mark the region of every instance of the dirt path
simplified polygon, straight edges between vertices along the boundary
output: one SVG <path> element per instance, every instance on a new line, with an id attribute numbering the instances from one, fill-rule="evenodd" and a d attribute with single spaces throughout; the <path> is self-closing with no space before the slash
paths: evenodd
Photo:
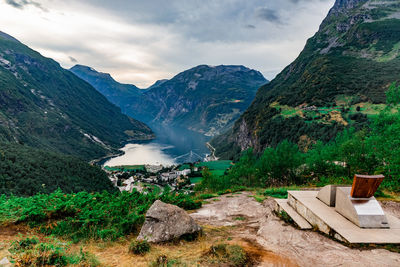
<path id="1" fill-rule="evenodd" d="M 245 192 L 244 193 L 219 197 L 219 201 L 214 201 L 190 215 L 201 224 L 216 226 L 235 226 L 235 234 L 239 238 L 253 242 L 259 245 L 266 252 L 259 266 L 368 266 L 400 266 L 400 254 L 387 251 L 383 249 L 362 250 L 349 248 L 316 232 L 310 231 L 301 231 L 292 226 L 285 223 L 273 214 L 274 200 L 270 199 L 266 200 L 262 204 L 256 201 L 251 197 L 251 193 Z M 383 206 L 386 212 L 399 216 L 400 207 L 399 203 L 385 203 Z"/>

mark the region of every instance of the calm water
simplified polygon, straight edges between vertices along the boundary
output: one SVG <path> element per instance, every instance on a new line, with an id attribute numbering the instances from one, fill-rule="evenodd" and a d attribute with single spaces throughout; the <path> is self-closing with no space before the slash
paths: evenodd
<path id="1" fill-rule="evenodd" d="M 182 129 L 160 128 L 156 128 L 152 127 L 153 131 L 157 134 L 157 138 L 151 142 L 136 144 L 128 144 L 122 149 L 125 153 L 124 155 L 111 159 L 104 164 L 110 166 L 145 164 L 160 165 L 171 165 L 186 162 L 191 162 L 204 159 L 205 155 L 210 153 L 205 144 L 210 138 L 194 132 Z"/>

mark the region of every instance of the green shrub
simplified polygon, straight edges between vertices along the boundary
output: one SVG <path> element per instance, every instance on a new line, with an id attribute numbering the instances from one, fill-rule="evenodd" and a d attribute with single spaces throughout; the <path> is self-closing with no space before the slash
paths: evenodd
<path id="1" fill-rule="evenodd" d="M 12 243 L 11 250 L 18 251 L 22 251 L 28 249 L 30 249 L 35 245 L 39 243 L 39 241 L 37 237 L 30 237 L 32 238 L 27 237 L 27 238 L 16 241 Z"/>
<path id="2" fill-rule="evenodd" d="M 284 187 L 279 187 L 281 188 L 269 188 L 265 190 L 263 194 L 267 196 L 271 196 L 271 197 L 283 199 L 287 198 L 288 195 L 287 190 L 288 192 L 288 188 Z"/>
<path id="3" fill-rule="evenodd" d="M 157 257 L 157 259 L 152 262 L 151 262 L 149 266 L 154 267 L 165 267 L 182 266 L 187 266 L 186 264 L 182 264 L 182 263 L 180 260 L 176 259 L 171 259 L 169 258 L 165 255 L 161 255 Z"/>
<path id="4" fill-rule="evenodd" d="M 239 267 L 243 266 L 247 266 L 250 259 L 244 249 L 238 245 L 230 245 L 222 243 L 222 244 L 213 245 L 205 255 L 205 260 L 212 260 L 212 262 L 216 262 L 219 264 L 224 264 L 230 266 L 235 266 Z"/>
<path id="5" fill-rule="evenodd" d="M 10 250 L 11 257 L 16 266 L 26 267 L 31 266 L 35 267 L 50 266 L 66 266 L 72 264 L 82 266 L 98 266 L 100 265 L 97 259 L 92 255 L 81 250 L 79 254 L 72 254 L 68 252 L 69 246 L 66 244 L 62 243 L 58 240 L 50 238 L 44 242 L 39 242 L 37 237 L 28 238 L 30 237 L 12 242 Z"/>
<path id="6" fill-rule="evenodd" d="M 139 255 L 143 255 L 150 251 L 150 244 L 145 240 L 141 241 L 132 241 L 129 247 L 129 252 Z"/>
<path id="7" fill-rule="evenodd" d="M 107 192 L 97 193 L 82 192 L 75 194 L 65 194 L 61 191 L 57 191 L 51 194 L 40 194 L 27 198 L 12 196 L 8 197 L 4 196 L 0 196 L 0 223 L 25 223 L 45 234 L 65 237 L 77 242 L 83 239 L 93 239 L 114 240 L 118 238 L 138 231 L 145 220 L 145 213 L 157 198 L 164 202 L 177 205 L 185 209 L 196 209 L 202 206 L 201 201 L 195 201 L 192 196 L 178 193 L 172 193 L 166 190 L 161 194 L 153 193 L 142 194 L 136 191 L 130 193 L 126 192 L 120 193 L 111 193 Z"/>

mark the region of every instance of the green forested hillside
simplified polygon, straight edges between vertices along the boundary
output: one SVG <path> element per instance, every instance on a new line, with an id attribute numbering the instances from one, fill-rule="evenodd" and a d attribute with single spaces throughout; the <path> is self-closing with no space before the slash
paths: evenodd
<path id="1" fill-rule="evenodd" d="M 113 105 L 90 85 L 63 68 L 56 62 L 43 56 L 3 33 L 0 37 L 0 141 L 25 144 L 30 146 L 74 155 L 87 159 L 102 156 L 121 146 L 121 143 L 130 139 L 147 139 L 152 137 L 152 132 L 147 126 L 122 114 L 119 108 Z"/>
<path id="2" fill-rule="evenodd" d="M 360 131 L 353 128 L 347 129 L 326 143 L 319 142 L 312 144 L 306 152 L 297 145 L 285 140 L 281 142 L 275 147 L 267 147 L 262 154 L 254 153 L 252 148 L 242 153 L 240 160 L 221 178 L 211 174 L 205 175 L 200 187 L 216 191 L 232 188 L 236 186 L 287 186 L 307 184 L 313 186 L 323 186 L 327 184 L 351 184 L 354 174 L 384 174 L 385 178 L 380 189 L 398 192 L 400 191 L 400 134 L 400 87 L 394 83 L 387 90 L 387 106 L 371 119 L 371 123 Z M 378 191 L 378 195 L 383 196 L 382 191 Z"/>
<path id="3" fill-rule="evenodd" d="M 81 65 L 76 65 L 70 69 L 70 71 L 93 86 L 97 90 L 102 94 L 112 103 L 120 107 L 123 112 L 128 115 L 127 111 L 131 111 L 129 115 L 134 117 L 135 113 L 128 107 L 134 102 L 140 102 L 141 95 L 145 90 L 139 88 L 134 85 L 128 84 L 122 84 L 116 81 L 112 78 L 110 74 L 98 72 L 95 70 L 93 68 Z"/>
<path id="4" fill-rule="evenodd" d="M 105 172 L 96 166 L 92 166 L 81 160 L 74 157 L 32 148 L 25 145 L 13 144 L 0 144 L 0 194 L 30 196 L 39 193 L 51 193 L 59 188 L 66 193 L 85 191 L 90 192 L 105 190 L 111 192 L 117 191 L 108 178 Z"/>
<path id="5" fill-rule="evenodd" d="M 305 148 L 318 140 L 328 141 L 335 137 L 338 132 L 350 126 L 361 128 L 368 122 L 368 118 L 375 116 L 384 108 L 385 92 L 391 83 L 400 80 L 400 20 L 397 15 L 400 11 L 400 1 L 388 1 L 347 0 L 337 1 L 315 36 L 308 40 L 304 49 L 296 60 L 286 68 L 270 83 L 260 88 L 253 103 L 235 124 L 233 130 L 222 136 L 215 138 L 212 143 L 217 149 L 217 155 L 228 158 L 237 156 L 240 151 L 253 147 L 259 152 L 270 146 L 275 146 L 283 140 L 287 139 Z"/>

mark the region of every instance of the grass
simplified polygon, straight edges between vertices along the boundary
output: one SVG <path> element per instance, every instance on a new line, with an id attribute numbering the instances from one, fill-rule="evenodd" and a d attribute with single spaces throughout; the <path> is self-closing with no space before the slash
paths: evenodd
<path id="1" fill-rule="evenodd" d="M 209 251 L 203 256 L 203 262 L 206 263 L 231 266 L 248 266 L 249 258 L 245 250 L 241 246 L 237 245 L 233 245 L 223 243 L 217 244 L 210 247 Z"/>
<path id="2" fill-rule="evenodd" d="M 196 164 L 196 167 L 207 167 L 210 171 L 217 170 L 224 170 L 224 171 L 229 168 L 232 167 L 232 161 L 228 160 L 221 160 L 217 161 L 203 162 Z"/>
<path id="3" fill-rule="evenodd" d="M 190 182 L 193 184 L 196 184 L 201 182 L 203 178 L 201 177 L 192 177 L 194 178 L 190 178 Z"/>
<path id="4" fill-rule="evenodd" d="M 190 169 L 191 166 L 188 164 L 181 164 L 183 165 L 179 166 L 178 170 L 182 171 L 186 169 Z"/>
<path id="5" fill-rule="evenodd" d="M 148 253 L 150 251 L 151 247 L 149 243 L 145 240 L 141 241 L 133 240 L 135 241 L 132 241 L 129 247 L 129 252 L 130 252 L 137 255 L 144 255 Z"/>
<path id="6" fill-rule="evenodd" d="M 212 263 L 210 259 L 203 256 L 209 251 L 212 246 L 216 246 L 222 242 L 230 246 L 241 246 L 245 252 L 255 249 L 252 243 L 246 243 L 239 239 L 232 237 L 235 230 L 233 227 L 215 227 L 205 225 L 203 228 L 204 234 L 200 236 L 194 241 L 178 240 L 180 241 L 160 244 L 151 244 L 151 248 L 149 252 L 143 255 L 138 255 L 128 252 L 129 245 L 135 238 L 134 236 L 118 242 L 108 242 L 108 243 L 88 241 L 85 245 L 85 249 L 95 255 L 104 266 L 123 266 L 121 267 L 135 266 L 139 267 L 158 266 L 222 266 L 217 262 Z M 79 245 L 75 245 L 77 250 Z M 252 254 L 249 259 L 253 259 Z M 228 237 L 231 240 L 227 241 Z M 164 262 L 164 265 L 159 264 Z"/>
<path id="7" fill-rule="evenodd" d="M 15 263 L 15 266 L 58 266 L 63 266 L 74 265 L 95 267 L 96 266 L 100 266 L 100 262 L 98 260 L 93 254 L 86 252 L 82 249 L 77 253 L 70 252 L 70 245 L 53 238 L 47 238 L 41 242 L 37 236 L 33 236 L 31 237 L 26 237 L 12 242 L 9 250 L 11 254 L 10 256 L 11 262 Z"/>
<path id="8" fill-rule="evenodd" d="M 288 194 L 287 191 L 290 190 L 298 190 L 301 188 L 297 186 L 291 186 L 289 187 L 270 188 L 265 189 L 265 190 L 263 193 L 263 195 L 272 197 L 277 198 L 283 199 L 287 198 Z"/>
<path id="9" fill-rule="evenodd" d="M 225 173 L 225 169 L 221 170 L 212 170 L 210 171 L 212 175 L 217 176 L 215 177 L 220 177 L 224 175 Z"/>

